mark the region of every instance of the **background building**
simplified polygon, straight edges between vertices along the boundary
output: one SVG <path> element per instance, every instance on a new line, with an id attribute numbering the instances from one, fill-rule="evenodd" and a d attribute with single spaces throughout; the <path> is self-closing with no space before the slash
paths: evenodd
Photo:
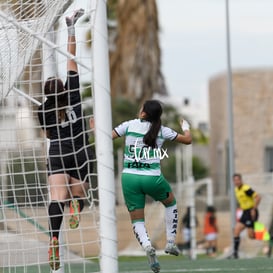
<path id="1" fill-rule="evenodd" d="M 258 70 L 240 70 L 233 72 L 233 119 L 234 141 L 234 170 L 244 175 L 255 174 L 260 174 L 273 171 L 273 109 L 272 105 L 273 97 L 273 69 L 260 69 Z M 209 105 L 210 127 L 210 148 L 211 176 L 214 182 L 214 189 L 216 194 L 226 194 L 229 186 L 228 173 L 228 148 L 229 142 L 228 138 L 227 95 L 227 75 L 223 73 L 211 78 L 209 82 Z"/>

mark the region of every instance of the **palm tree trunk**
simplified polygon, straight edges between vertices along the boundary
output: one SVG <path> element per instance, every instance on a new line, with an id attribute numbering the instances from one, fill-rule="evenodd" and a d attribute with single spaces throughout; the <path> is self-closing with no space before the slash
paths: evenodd
<path id="1" fill-rule="evenodd" d="M 132 101 L 142 102 L 143 100 L 150 99 L 155 94 L 167 95 L 167 92 L 164 78 L 161 71 L 161 54 L 158 35 L 159 31 L 158 16 L 157 8 L 155 0 L 129 0 L 118 0 L 117 7 L 117 21 L 118 25 L 114 51 L 110 55 L 111 88 L 113 97 L 116 98 L 121 96 Z"/>

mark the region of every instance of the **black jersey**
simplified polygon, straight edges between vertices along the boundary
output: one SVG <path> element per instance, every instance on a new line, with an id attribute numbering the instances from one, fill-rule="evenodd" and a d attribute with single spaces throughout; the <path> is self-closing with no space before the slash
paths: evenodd
<path id="1" fill-rule="evenodd" d="M 65 145 L 66 147 L 73 145 L 73 149 L 80 146 L 81 147 L 88 142 L 88 136 L 85 132 L 86 130 L 85 121 L 83 117 L 82 111 L 81 100 L 79 89 L 79 76 L 77 72 L 73 71 L 68 71 L 67 79 L 65 85 L 65 89 L 68 93 L 68 104 L 65 108 L 65 120 L 61 122 L 58 121 L 58 108 L 57 110 L 55 104 L 49 99 L 39 107 L 38 112 L 38 118 L 43 130 L 46 130 L 48 133 L 51 147 L 56 145 L 61 146 Z"/>

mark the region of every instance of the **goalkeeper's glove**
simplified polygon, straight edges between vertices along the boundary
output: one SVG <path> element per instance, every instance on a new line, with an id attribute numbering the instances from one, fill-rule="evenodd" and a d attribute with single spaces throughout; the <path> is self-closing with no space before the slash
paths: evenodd
<path id="1" fill-rule="evenodd" d="M 183 131 L 189 131 L 190 129 L 190 124 L 188 123 L 189 122 L 184 119 L 183 118 L 180 122 L 181 127 Z"/>
<path id="2" fill-rule="evenodd" d="M 78 11 L 77 9 L 71 17 L 67 17 L 65 18 L 66 20 L 66 24 L 68 28 L 68 35 L 71 36 L 75 36 L 75 28 L 74 26 L 77 21 L 84 13 L 84 9 L 79 9 Z"/>

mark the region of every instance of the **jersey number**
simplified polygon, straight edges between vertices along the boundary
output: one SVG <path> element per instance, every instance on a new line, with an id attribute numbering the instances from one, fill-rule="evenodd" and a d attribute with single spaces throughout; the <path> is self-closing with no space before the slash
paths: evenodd
<path id="1" fill-rule="evenodd" d="M 68 119 L 68 121 L 62 121 L 61 125 L 63 129 L 65 126 L 66 128 L 69 124 L 70 123 L 75 123 L 77 121 L 77 117 L 75 112 L 72 107 L 66 110 L 66 115 Z"/>

